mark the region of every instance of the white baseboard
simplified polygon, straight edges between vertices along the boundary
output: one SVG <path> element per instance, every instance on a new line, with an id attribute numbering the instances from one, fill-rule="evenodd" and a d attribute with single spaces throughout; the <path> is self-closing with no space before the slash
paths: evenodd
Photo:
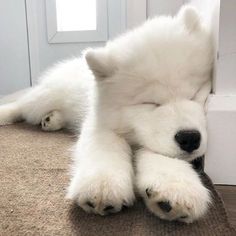
<path id="1" fill-rule="evenodd" d="M 236 96 L 234 95 L 229 96 L 217 95 L 211 95 L 209 99 L 207 116 L 208 122 L 208 150 L 206 154 L 205 163 L 205 169 L 206 173 L 210 176 L 215 184 L 223 184 L 236 185 Z"/>

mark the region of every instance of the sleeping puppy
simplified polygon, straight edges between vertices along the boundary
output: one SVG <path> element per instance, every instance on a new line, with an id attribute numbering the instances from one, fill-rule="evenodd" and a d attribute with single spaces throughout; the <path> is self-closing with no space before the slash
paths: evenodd
<path id="1" fill-rule="evenodd" d="M 108 43 L 104 48 L 88 49 L 81 58 L 77 58 L 59 63 L 43 75 L 38 85 L 14 102 L 0 106 L 0 125 L 22 120 L 32 124 L 41 124 L 43 130 L 50 131 L 66 128 L 80 129 L 81 135 L 73 151 L 74 162 L 71 181 L 68 190 L 67 197 L 77 202 L 85 211 L 103 215 L 120 211 L 123 205 L 131 206 L 135 198 L 134 189 L 135 185 L 151 211 L 163 219 L 190 222 L 204 215 L 210 200 L 208 191 L 202 184 L 198 176 L 187 162 L 203 155 L 206 150 L 207 137 L 204 104 L 211 87 L 211 74 L 213 58 L 213 52 L 210 32 L 203 24 L 196 10 L 185 5 L 175 17 L 163 16 L 149 20 L 141 26 Z M 135 156 L 136 160 L 136 174 L 132 165 L 131 144 L 137 144 L 143 147 Z"/>

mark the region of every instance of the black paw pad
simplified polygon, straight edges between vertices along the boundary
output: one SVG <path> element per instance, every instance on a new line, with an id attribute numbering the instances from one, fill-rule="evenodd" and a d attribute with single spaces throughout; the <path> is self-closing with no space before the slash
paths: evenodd
<path id="1" fill-rule="evenodd" d="M 109 206 L 106 206 L 103 210 L 106 212 L 114 209 L 115 208 L 111 205 L 107 205 Z"/>
<path id="2" fill-rule="evenodd" d="M 93 203 L 89 201 L 86 202 L 86 203 L 89 207 L 94 208 L 95 207 Z"/>
<path id="3" fill-rule="evenodd" d="M 148 187 L 145 191 L 148 198 L 151 196 L 151 191 Z"/>
<path id="4" fill-rule="evenodd" d="M 44 120 L 48 122 L 50 121 L 50 117 L 48 117 Z"/>
<path id="5" fill-rule="evenodd" d="M 185 219 L 189 217 L 186 215 L 182 216 L 181 215 L 180 219 Z"/>
<path id="6" fill-rule="evenodd" d="M 169 212 L 173 209 L 172 208 L 168 201 L 162 201 L 157 203 L 160 209 L 165 212 Z"/>

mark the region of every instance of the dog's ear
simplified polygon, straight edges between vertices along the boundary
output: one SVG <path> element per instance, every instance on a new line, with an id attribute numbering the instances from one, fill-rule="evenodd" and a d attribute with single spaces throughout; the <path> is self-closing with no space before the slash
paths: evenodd
<path id="1" fill-rule="evenodd" d="M 100 48 L 96 49 L 90 49 L 86 50 L 85 55 L 85 57 L 89 67 L 95 76 L 97 80 L 103 80 L 107 78 L 108 77 L 112 76 L 115 70 L 114 63 L 112 63 L 112 59 L 110 58 L 108 53 L 106 49 L 104 48 Z"/>
<path id="2" fill-rule="evenodd" d="M 184 23 L 185 27 L 190 33 L 193 32 L 198 31 L 201 27 L 201 20 L 196 8 L 193 7 L 189 5 L 184 5 L 179 11 L 177 17 Z"/>
<path id="3" fill-rule="evenodd" d="M 194 96 L 192 100 L 197 102 L 201 104 L 206 108 L 206 102 L 209 94 L 210 94 L 212 86 L 212 82 L 213 81 L 209 80 L 208 81 L 204 83 Z"/>

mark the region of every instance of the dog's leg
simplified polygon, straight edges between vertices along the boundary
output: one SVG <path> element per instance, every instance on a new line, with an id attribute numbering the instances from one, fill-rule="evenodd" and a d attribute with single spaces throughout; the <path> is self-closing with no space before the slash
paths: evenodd
<path id="1" fill-rule="evenodd" d="M 137 154 L 137 165 L 136 184 L 139 192 L 143 198 L 149 210 L 161 218 L 167 220 L 176 220 L 190 223 L 202 216 L 206 213 L 210 200 L 210 195 L 208 190 L 203 186 L 197 173 L 192 168 L 190 164 L 182 160 L 170 158 L 144 150 L 140 150 Z"/>
<path id="2" fill-rule="evenodd" d="M 47 90 L 39 85 L 31 89 L 24 95 L 18 98 L 17 101 L 7 104 L 0 105 L 0 125 L 10 124 L 16 122 L 20 120 L 24 120 L 28 123 L 35 125 L 41 124 L 43 130 L 51 131 L 61 129 L 66 123 L 62 114 L 59 110 L 55 110 L 60 108 L 61 104 L 58 102 L 54 102 L 58 100 L 55 94 L 54 97 L 50 90 Z"/>
<path id="3" fill-rule="evenodd" d="M 108 130 L 92 131 L 88 129 L 83 131 L 74 153 L 75 161 L 72 179 L 68 191 L 67 197 L 76 201 L 78 205 L 88 212 L 103 215 L 120 211 L 123 206 L 128 206 L 132 204 L 134 200 L 133 183 L 133 170 L 131 160 L 131 153 L 130 148 L 124 139 L 118 136 L 112 131 Z"/>

